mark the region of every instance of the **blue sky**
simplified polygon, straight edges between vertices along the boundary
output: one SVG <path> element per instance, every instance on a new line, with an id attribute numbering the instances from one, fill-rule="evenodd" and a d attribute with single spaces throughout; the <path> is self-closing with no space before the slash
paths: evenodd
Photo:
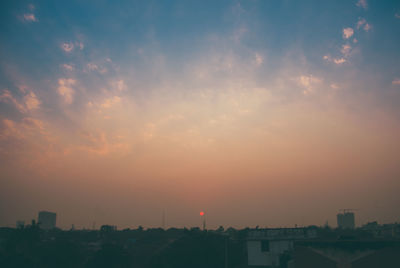
<path id="1" fill-rule="evenodd" d="M 284 193 L 280 199 L 283 212 L 294 195 L 306 205 L 312 202 L 307 196 L 347 187 L 348 199 L 338 200 L 333 196 L 327 202 L 327 207 L 317 206 L 314 210 L 326 211 L 307 220 L 283 215 L 270 224 L 323 222 L 334 215 L 336 209 L 348 206 L 366 208 L 360 213 L 363 220 L 378 218 L 385 222 L 397 220 L 399 215 L 393 212 L 395 203 L 400 201 L 394 189 L 398 189 L 400 116 L 400 2 L 363 0 L 347 1 L 255 1 L 111 1 L 1 1 L 0 8 L 0 156 L 3 174 L 0 181 L 11 202 L 28 194 L 33 199 L 29 208 L 15 202 L 14 207 L 0 206 L 0 216 L 8 215 L 1 224 L 7 224 L 42 208 L 54 193 L 83 181 L 86 186 L 80 197 L 88 214 L 100 205 L 96 200 L 133 184 L 151 196 L 154 185 L 166 188 L 174 183 L 181 185 L 175 190 L 160 190 L 162 197 L 149 200 L 148 210 L 158 210 L 161 202 L 166 203 L 177 216 L 183 211 L 205 210 L 217 212 L 235 206 L 235 196 L 243 196 L 242 213 L 251 202 L 249 181 L 260 186 L 252 198 L 259 201 L 265 192 L 271 193 L 287 184 L 306 185 L 311 181 L 316 186 L 312 189 L 300 188 L 298 192 Z M 236 219 L 233 212 L 225 219 L 219 219 L 221 224 L 233 223 L 242 226 L 266 220 L 257 214 L 248 216 L 248 221 Z M 21 191 L 21 185 L 43 184 L 46 189 L 39 195 L 29 190 Z M 46 209 L 67 213 L 68 205 L 59 200 Z M 89 187 L 98 182 L 105 188 L 115 183 L 117 187 L 109 192 Z M 197 224 L 195 219 L 179 219 L 176 215 L 175 225 Z M 143 212 L 141 224 L 155 225 L 154 219 Z M 205 190 L 198 191 L 198 186 L 203 184 L 201 174 L 207 177 Z M 66 216 L 66 222 L 77 222 L 79 217 L 72 215 Z M 116 216 L 119 224 L 129 224 L 122 216 Z M 209 202 L 203 203 L 200 198 L 209 192 Z M 234 185 L 230 191 L 223 187 L 226 183 Z M 112 180 L 102 175 L 115 174 Z"/>
<path id="2" fill-rule="evenodd" d="M 261 80 L 275 78 L 286 65 L 288 56 L 293 64 L 299 65 L 310 73 L 317 73 L 322 76 L 328 76 L 333 80 L 342 80 L 351 72 L 359 87 L 365 87 L 369 90 L 383 90 L 391 87 L 391 82 L 398 77 L 400 72 L 398 64 L 399 20 L 396 16 L 400 7 L 396 1 L 369 1 L 364 5 L 356 5 L 357 1 L 337 1 L 329 3 L 314 1 L 246 1 L 242 2 L 222 1 L 215 3 L 200 1 L 145 2 L 132 1 L 116 3 L 104 1 L 34 2 L 13 1 L 2 3 L 1 50 L 2 61 L 1 86 L 12 89 L 15 83 L 5 69 L 11 69 L 43 86 L 43 81 L 57 80 L 57 76 L 64 76 L 63 64 L 72 64 L 80 71 L 90 62 L 107 65 L 106 59 L 112 60 L 115 68 L 109 67 L 106 77 L 115 76 L 129 76 L 132 66 L 144 73 L 143 83 L 151 83 L 160 78 L 160 74 L 151 75 L 155 57 L 162 57 L 171 70 L 168 75 L 182 74 L 190 63 L 213 51 L 229 51 L 240 59 L 247 59 L 256 53 L 269 62 L 261 67 L 255 78 Z M 345 63 L 338 66 L 332 62 L 343 58 L 342 47 L 345 43 L 351 46 Z M 105 76 L 74 74 L 81 76 L 82 80 L 101 81 Z M 342 31 L 346 28 L 354 28 L 354 34 L 348 39 L 343 38 Z M 357 29 L 357 23 L 364 20 L 370 27 L 368 31 Z M 64 43 L 74 46 L 72 53 L 64 52 L 59 48 Z M 23 19 L 23 15 L 33 15 L 35 20 Z M 146 50 L 147 55 L 143 58 L 138 52 Z M 322 60 L 325 55 L 330 56 L 329 60 Z M 79 49 L 79 44 L 85 48 Z"/>

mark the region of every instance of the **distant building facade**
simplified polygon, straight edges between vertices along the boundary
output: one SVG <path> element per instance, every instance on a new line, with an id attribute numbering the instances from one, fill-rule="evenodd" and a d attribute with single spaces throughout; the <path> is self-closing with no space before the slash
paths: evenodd
<path id="1" fill-rule="evenodd" d="M 384 224 L 377 224 L 379 223 L 375 221 L 373 222 L 369 222 L 361 227 L 361 229 L 373 235 L 374 238 L 384 238 L 389 239 L 391 238 L 400 239 L 400 223 Z"/>
<path id="2" fill-rule="evenodd" d="M 298 240 L 312 239 L 317 237 L 317 231 L 313 228 L 279 228 L 275 229 L 266 229 L 250 231 L 247 238 L 247 245 L 248 267 L 280 267 L 282 261 L 289 252 L 293 250 L 294 242 Z"/>
<path id="3" fill-rule="evenodd" d="M 40 228 L 46 230 L 54 229 L 56 226 L 56 213 L 52 212 L 44 211 L 40 211 L 38 215 L 38 223 Z"/>
<path id="4" fill-rule="evenodd" d="M 293 267 L 298 268 L 310 268 L 314 267 L 335 268 L 341 267 L 352 268 L 395 268 L 400 267 L 400 241 L 386 240 L 372 241 L 374 240 L 360 241 L 355 240 L 327 241 L 320 240 L 316 241 L 299 241 L 294 244 Z"/>
<path id="5" fill-rule="evenodd" d="M 347 229 L 354 229 L 355 227 L 355 217 L 353 212 L 347 212 L 345 211 L 342 213 L 337 214 L 337 222 L 338 228 Z"/>
<path id="6" fill-rule="evenodd" d="M 111 225 L 102 225 L 100 229 L 101 232 L 112 232 L 117 230 L 117 226 Z"/>

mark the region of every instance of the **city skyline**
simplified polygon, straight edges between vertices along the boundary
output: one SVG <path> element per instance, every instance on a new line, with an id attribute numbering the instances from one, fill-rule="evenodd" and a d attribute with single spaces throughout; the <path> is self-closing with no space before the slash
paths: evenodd
<path id="1" fill-rule="evenodd" d="M 0 226 L 15 226 L 15 221 L 35 219 L 39 210 L 57 212 L 57 226 L 67 230 L 73 224 L 78 228 L 112 224 L 122 228 L 135 226 L 158 227 L 165 221 L 167 226 L 181 227 L 202 226 L 200 211 L 207 213 L 207 227 L 272 227 L 322 225 L 327 221 L 334 227 L 339 209 L 356 208 L 356 226 L 373 220 L 382 223 L 399 222 L 400 186 L 400 2 L 363 0 L 326 2 L 325 1 L 278 1 L 122 1 L 117 4 L 106 1 L 2 1 L 0 8 Z"/>

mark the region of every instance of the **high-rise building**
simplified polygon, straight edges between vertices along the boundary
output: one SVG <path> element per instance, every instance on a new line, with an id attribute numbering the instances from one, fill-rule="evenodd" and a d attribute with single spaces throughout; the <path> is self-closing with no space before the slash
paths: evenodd
<path id="1" fill-rule="evenodd" d="M 355 219 L 354 214 L 353 212 L 343 211 L 343 213 L 341 213 L 337 214 L 337 223 L 339 228 L 348 229 L 354 229 L 355 227 Z"/>
<path id="2" fill-rule="evenodd" d="M 38 223 L 40 228 L 43 229 L 47 230 L 52 229 L 56 227 L 56 213 L 45 211 L 40 211 L 38 215 Z"/>

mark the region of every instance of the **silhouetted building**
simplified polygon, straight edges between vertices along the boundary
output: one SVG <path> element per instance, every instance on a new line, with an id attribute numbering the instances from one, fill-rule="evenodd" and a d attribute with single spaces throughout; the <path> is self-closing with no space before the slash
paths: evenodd
<path id="1" fill-rule="evenodd" d="M 282 261 L 288 253 L 293 250 L 294 242 L 298 240 L 312 239 L 317 237 L 317 231 L 313 228 L 279 228 L 275 229 L 265 229 L 250 231 L 247 238 L 247 245 L 248 267 L 281 267 Z"/>
<path id="2" fill-rule="evenodd" d="M 112 232 L 117 230 L 117 226 L 111 225 L 102 225 L 100 229 L 101 232 Z"/>
<path id="3" fill-rule="evenodd" d="M 354 213 L 352 212 L 347 212 L 345 211 L 342 213 L 337 214 L 337 224 L 339 228 L 346 229 L 354 229 L 355 227 L 355 220 Z"/>
<path id="4" fill-rule="evenodd" d="M 25 222 L 20 220 L 19 219 L 16 223 L 16 228 L 19 229 L 23 229 L 25 225 Z"/>
<path id="5" fill-rule="evenodd" d="M 45 211 L 40 211 L 38 215 L 38 223 L 40 228 L 43 229 L 47 230 L 52 229 L 56 227 L 56 213 Z"/>
<path id="6" fill-rule="evenodd" d="M 392 224 L 381 224 L 383 225 L 377 224 L 379 223 L 375 221 L 373 222 L 369 222 L 361 227 L 361 229 L 373 235 L 373 237 L 378 238 L 400 238 L 400 224 L 396 223 Z"/>
<path id="7" fill-rule="evenodd" d="M 388 268 L 395 268 L 400 267 L 400 243 L 396 241 L 326 241 L 322 241 L 301 241 L 295 242 L 293 258 L 292 263 L 294 268 L 311 268 L 315 267 L 334 268 L 340 267 L 363 268 L 379 268 L 383 267 Z"/>

